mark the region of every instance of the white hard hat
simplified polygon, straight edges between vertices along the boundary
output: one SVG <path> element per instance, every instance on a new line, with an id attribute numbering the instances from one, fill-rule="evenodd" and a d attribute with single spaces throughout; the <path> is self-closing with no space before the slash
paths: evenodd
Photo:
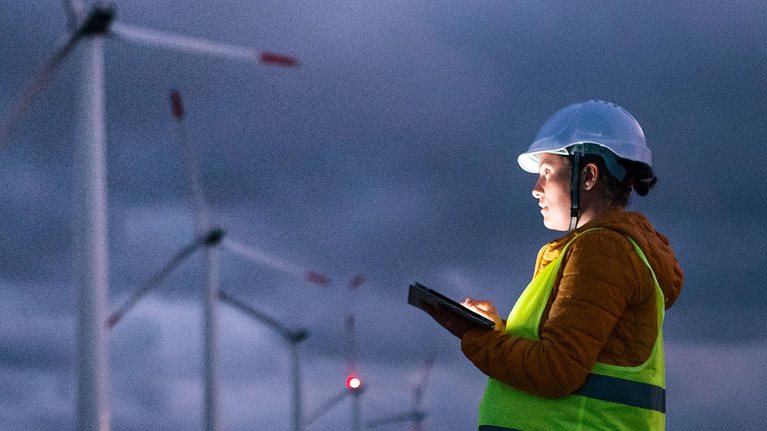
<path id="1" fill-rule="evenodd" d="M 566 155 L 571 154 L 574 146 L 581 144 L 597 144 L 579 146 L 587 154 L 591 153 L 603 156 L 605 152 L 599 150 L 608 149 L 618 157 L 651 165 L 651 152 L 646 143 L 643 131 L 635 118 L 623 108 L 610 102 L 593 100 L 566 106 L 551 116 L 541 128 L 532 144 L 525 153 L 518 156 L 518 162 L 522 169 L 531 173 L 537 173 L 540 153 L 550 153 Z"/>

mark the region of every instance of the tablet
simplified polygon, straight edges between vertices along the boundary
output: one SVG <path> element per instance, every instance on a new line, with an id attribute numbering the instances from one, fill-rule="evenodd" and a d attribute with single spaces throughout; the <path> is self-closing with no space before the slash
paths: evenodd
<path id="1" fill-rule="evenodd" d="M 440 293 L 432 289 L 428 288 L 417 282 L 409 286 L 408 297 L 408 303 L 418 308 L 423 309 L 423 304 L 437 305 L 441 305 L 458 316 L 479 326 L 490 329 L 494 328 L 495 324 L 493 321 L 481 315 Z"/>

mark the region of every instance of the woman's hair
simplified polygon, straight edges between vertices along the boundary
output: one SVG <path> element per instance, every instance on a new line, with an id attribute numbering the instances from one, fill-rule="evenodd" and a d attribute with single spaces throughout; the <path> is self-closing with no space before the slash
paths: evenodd
<path id="1" fill-rule="evenodd" d="M 607 168 L 602 157 L 597 155 L 587 154 L 580 161 L 580 170 L 589 163 L 593 163 L 598 167 L 600 175 L 598 180 L 603 184 L 602 190 L 605 198 L 623 208 L 627 206 L 629 201 L 630 193 L 632 189 L 640 196 L 646 196 L 650 190 L 656 183 L 657 179 L 654 175 L 651 167 L 643 163 L 620 158 L 619 157 L 618 162 L 626 171 L 626 175 L 622 182 L 611 174 Z"/>

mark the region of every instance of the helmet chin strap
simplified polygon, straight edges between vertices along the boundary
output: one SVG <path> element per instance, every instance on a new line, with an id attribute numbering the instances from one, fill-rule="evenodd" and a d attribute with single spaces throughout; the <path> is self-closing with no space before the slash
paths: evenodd
<path id="1" fill-rule="evenodd" d="M 570 195 L 571 199 L 570 218 L 570 223 L 568 231 L 573 231 L 577 226 L 580 215 L 579 188 L 580 182 L 580 168 L 581 150 L 577 149 L 572 153 L 571 164 L 572 162 L 571 171 Z"/>

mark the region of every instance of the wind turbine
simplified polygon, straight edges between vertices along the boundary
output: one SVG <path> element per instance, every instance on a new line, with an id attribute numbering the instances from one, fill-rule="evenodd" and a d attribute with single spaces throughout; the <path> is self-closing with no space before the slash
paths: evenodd
<path id="1" fill-rule="evenodd" d="M 76 148 L 77 195 L 81 204 L 77 218 L 81 224 L 77 241 L 81 279 L 78 294 L 77 354 L 78 358 L 78 377 L 76 429 L 80 431 L 106 431 L 110 429 L 110 414 L 107 389 L 109 380 L 105 316 L 107 307 L 108 283 L 108 269 L 105 104 L 104 52 L 103 37 L 107 36 L 162 47 L 239 60 L 254 61 L 282 66 L 296 66 L 298 61 L 289 57 L 175 34 L 150 30 L 115 22 L 115 6 L 97 3 L 87 11 L 84 0 L 63 0 L 67 18 L 69 34 L 66 41 L 24 88 L 0 124 L 0 146 L 8 140 L 13 130 L 23 118 L 24 113 L 52 79 L 57 68 L 78 45 L 82 46 L 80 70 L 81 98 L 79 102 L 79 123 L 76 134 L 79 139 Z M 217 431 L 215 408 L 206 412 L 206 431 Z M 206 390 L 206 406 L 216 406 L 215 390 Z M 212 310 L 215 295 L 209 291 L 206 310 Z M 206 374 L 213 374 L 214 364 L 205 362 Z M 212 338 L 213 325 L 206 325 L 206 339 Z M 211 270 L 210 277 L 216 277 L 215 271 Z M 211 247 L 205 248 L 212 254 Z"/>
<path id="2" fill-rule="evenodd" d="M 329 399 L 305 417 L 304 424 L 307 427 L 346 398 L 351 396 L 352 402 L 352 410 L 351 431 L 361 431 L 360 410 L 360 396 L 364 392 L 365 388 L 359 375 L 356 363 L 357 359 L 357 346 L 355 330 L 354 316 L 350 313 L 345 316 L 345 343 L 346 349 L 345 353 L 346 359 L 347 373 L 345 381 L 345 388 Z"/>
<path id="3" fill-rule="evenodd" d="M 301 407 L 300 370 L 298 344 L 308 336 L 307 330 L 291 330 L 270 317 L 219 288 L 218 278 L 210 275 L 212 271 L 217 271 L 217 260 L 212 259 L 210 250 L 224 243 L 225 232 L 221 229 L 210 225 L 211 218 L 196 156 L 188 141 L 184 122 L 185 114 L 180 93 L 174 90 L 170 95 L 172 111 L 176 126 L 177 138 L 181 152 L 182 166 L 188 187 L 195 220 L 195 240 L 176 253 L 169 262 L 147 280 L 119 307 L 112 313 L 107 321 L 109 328 L 113 327 L 145 296 L 160 285 L 162 281 L 184 261 L 193 255 L 199 249 L 205 247 L 207 252 L 205 257 L 206 279 L 206 292 L 214 292 L 216 301 L 219 300 L 264 323 L 276 330 L 291 346 L 293 380 L 294 384 L 292 397 L 294 406 L 292 414 L 293 430 L 301 429 Z M 326 285 L 331 281 L 328 277 L 320 273 L 258 250 L 234 240 L 227 240 L 231 249 L 247 259 L 291 275 L 297 275 L 314 284 Z M 212 338 L 205 340 L 204 354 L 207 364 L 214 363 L 217 343 L 216 339 L 216 331 L 211 331 Z M 206 374 L 206 389 L 217 392 L 217 379 L 207 379 L 210 374 Z M 218 410 L 207 403 L 216 398 L 209 396 L 206 400 L 206 410 L 214 413 Z M 356 283 L 361 284 L 362 280 L 357 279 Z M 210 316 L 206 311 L 206 320 Z"/>
<path id="4" fill-rule="evenodd" d="M 363 382 L 359 375 L 358 362 L 358 353 L 359 349 L 356 332 L 356 321 L 352 312 L 346 312 L 344 319 L 344 341 L 345 351 L 344 353 L 347 371 L 345 382 L 345 388 L 332 397 L 306 416 L 304 423 L 307 427 L 346 398 L 351 396 L 352 402 L 352 414 L 351 427 L 352 431 L 358 431 L 361 429 L 360 406 L 360 397 L 365 389 Z M 357 273 L 348 282 L 347 287 L 352 290 L 360 288 L 365 282 L 365 276 L 361 273 Z"/>
<path id="5" fill-rule="evenodd" d="M 308 335 L 307 330 L 291 330 L 274 319 L 220 289 L 217 274 L 218 262 L 213 253 L 213 247 L 206 247 L 207 292 L 205 320 L 207 329 L 205 343 L 205 362 L 211 364 L 212 369 L 205 373 L 211 391 L 217 387 L 215 376 L 215 354 L 217 345 L 216 334 L 215 301 L 220 300 L 276 330 L 291 347 L 291 356 L 293 380 L 292 394 L 293 406 L 292 419 L 293 431 L 302 430 L 302 415 L 300 361 L 298 346 Z M 172 110 L 182 154 L 182 163 L 192 199 L 197 237 L 205 237 L 206 232 L 217 232 L 217 228 L 210 229 L 210 213 L 204 191 L 199 164 L 186 135 L 182 97 L 178 91 L 172 91 L 170 95 Z M 229 248 L 251 260 L 294 275 L 304 276 L 307 281 L 325 286 L 330 282 L 329 278 L 313 270 L 307 269 L 227 238 L 224 242 Z M 205 407 L 215 411 L 216 405 Z"/>
<path id="6" fill-rule="evenodd" d="M 302 401 L 299 344 L 307 338 L 309 334 L 306 329 L 300 329 L 292 330 L 264 313 L 245 303 L 239 300 L 222 290 L 219 290 L 218 296 L 221 301 L 233 307 L 270 327 L 278 333 L 290 347 L 291 359 L 292 387 L 292 430 L 299 431 L 303 429 Z"/>
<path id="7" fill-rule="evenodd" d="M 413 423 L 412 431 L 423 431 L 423 422 L 427 416 L 427 414 L 423 407 L 423 398 L 426 386 L 433 366 L 434 358 L 430 357 L 425 362 L 418 379 L 413 389 L 413 406 L 410 410 L 397 414 L 375 419 L 368 422 L 367 428 L 371 429 L 389 425 L 404 423 Z"/>
<path id="8" fill-rule="evenodd" d="M 356 389 L 361 387 L 362 382 L 359 377 L 358 362 L 358 342 L 356 332 L 356 324 L 354 314 L 348 313 L 345 318 L 345 325 L 347 337 L 348 354 L 347 357 L 347 367 L 348 371 L 347 378 L 347 387 Z M 362 390 L 354 390 L 352 400 L 352 431 L 360 431 L 361 427 L 360 408 Z"/>

